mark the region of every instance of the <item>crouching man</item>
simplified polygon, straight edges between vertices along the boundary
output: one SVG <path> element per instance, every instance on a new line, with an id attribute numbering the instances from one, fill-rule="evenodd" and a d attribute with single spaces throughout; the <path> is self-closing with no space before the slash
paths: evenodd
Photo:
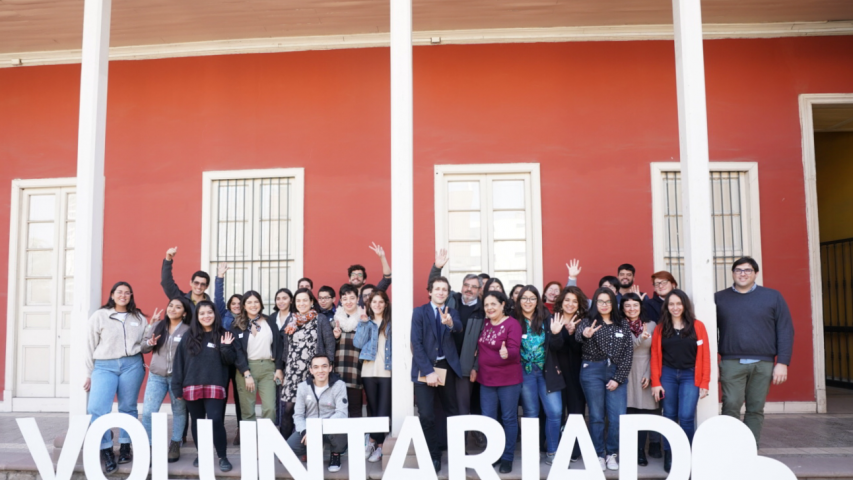
<path id="1" fill-rule="evenodd" d="M 345 383 L 337 374 L 332 372 L 332 363 L 329 356 L 318 354 L 312 358 L 309 373 L 304 381 L 298 385 L 293 420 L 294 418 L 295 431 L 288 440 L 288 444 L 295 454 L 305 461 L 306 450 L 306 417 L 327 419 L 348 417 L 347 387 Z M 341 470 L 341 453 L 346 450 L 347 438 L 345 434 L 323 435 L 324 443 L 329 443 L 331 452 L 328 469 L 331 473 Z"/>

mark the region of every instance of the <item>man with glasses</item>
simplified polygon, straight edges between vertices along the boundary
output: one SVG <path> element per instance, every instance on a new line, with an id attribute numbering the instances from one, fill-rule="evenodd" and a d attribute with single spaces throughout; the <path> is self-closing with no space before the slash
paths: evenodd
<path id="1" fill-rule="evenodd" d="M 319 305 L 319 313 L 323 314 L 330 322 L 334 322 L 334 318 L 336 310 L 335 303 L 336 292 L 332 287 L 325 285 L 319 289 L 317 300 Z"/>
<path id="2" fill-rule="evenodd" d="M 722 386 L 722 413 L 739 419 L 741 406 L 747 404 L 743 422 L 749 427 L 758 443 L 764 418 L 765 401 L 771 384 L 779 385 L 787 381 L 787 370 L 792 356 L 794 333 L 793 323 L 787 304 L 779 291 L 755 284 L 759 267 L 756 261 L 750 257 L 742 257 L 734 262 L 732 268 L 733 286 L 715 293 L 719 335 L 720 379 Z"/>
<path id="3" fill-rule="evenodd" d="M 210 279 L 209 274 L 203 271 L 197 271 L 192 275 L 190 285 L 190 291 L 184 293 L 178 286 L 174 280 L 173 275 L 173 259 L 177 251 L 177 247 L 172 247 L 167 250 L 166 255 L 161 268 L 161 287 L 168 298 L 171 299 L 182 296 L 190 300 L 194 308 L 197 303 L 203 300 L 211 301 L 210 297 L 205 293 L 209 285 Z"/>
<path id="4" fill-rule="evenodd" d="M 383 273 L 383 277 L 378 284 L 373 288 L 380 290 L 387 291 L 391 284 L 391 268 L 388 262 L 383 248 L 377 244 L 373 243 L 369 248 L 374 251 L 379 258 L 382 266 Z M 359 293 L 359 306 L 364 306 L 361 293 L 366 281 L 367 276 L 365 267 L 359 264 L 353 264 L 348 269 L 348 273 L 349 283 L 355 287 Z"/>

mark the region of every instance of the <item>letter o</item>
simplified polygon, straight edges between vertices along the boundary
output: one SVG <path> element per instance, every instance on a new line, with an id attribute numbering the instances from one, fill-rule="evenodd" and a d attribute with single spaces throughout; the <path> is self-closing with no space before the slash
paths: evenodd
<path id="1" fill-rule="evenodd" d="M 147 433 L 142 425 L 136 418 L 124 413 L 112 413 L 102 416 L 91 423 L 86 435 L 83 449 L 84 471 L 88 480 L 107 480 L 102 470 L 100 458 L 100 447 L 101 439 L 106 431 L 116 427 L 125 430 L 128 434 L 134 447 L 134 459 L 130 475 L 126 480 L 144 480 L 148 477 L 150 461 L 150 448 Z"/>

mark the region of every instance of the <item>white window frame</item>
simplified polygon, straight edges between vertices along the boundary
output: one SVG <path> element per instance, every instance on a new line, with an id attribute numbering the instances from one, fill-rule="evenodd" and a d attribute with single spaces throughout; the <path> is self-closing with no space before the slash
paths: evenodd
<path id="1" fill-rule="evenodd" d="M 542 225 L 540 165 L 536 163 L 509 163 L 507 164 L 473 164 L 451 165 L 435 165 L 434 195 L 435 219 L 435 249 L 447 248 L 448 238 L 447 224 L 448 220 L 447 191 L 447 176 L 463 175 L 467 174 L 476 175 L 501 174 L 524 174 L 530 176 L 530 195 L 529 202 L 531 215 L 529 226 L 532 264 L 528 266 L 531 284 L 543 286 Z"/>
<path id="2" fill-rule="evenodd" d="M 3 395 L 3 400 L 0 404 L 0 412 L 22 411 L 39 412 L 68 412 L 68 398 L 45 398 L 29 399 L 25 402 L 14 402 L 14 388 L 17 368 L 17 320 L 18 276 L 21 267 L 18 252 L 21 233 L 20 229 L 21 219 L 21 200 L 25 189 L 46 188 L 77 187 L 76 177 L 64 177 L 62 178 L 34 179 L 14 179 L 11 183 L 10 219 L 7 282 L 6 346 L 5 367 L 5 377 Z"/>
<path id="3" fill-rule="evenodd" d="M 290 254 L 293 259 L 291 271 L 296 279 L 303 277 L 304 261 L 304 206 L 305 202 L 304 187 L 304 168 L 277 168 L 275 169 L 204 171 L 202 175 L 203 179 L 202 196 L 201 263 L 202 267 L 209 265 L 211 240 L 212 190 L 215 181 L 224 180 L 247 180 L 288 177 L 292 179 L 290 186 L 291 190 L 290 223 L 289 227 L 292 238 L 292 248 Z M 210 291 L 215 294 L 215 287 Z M 210 272 L 214 277 L 216 272 Z"/>
<path id="4" fill-rule="evenodd" d="M 749 227 L 742 230 L 744 237 L 743 250 L 756 260 L 762 266 L 760 204 L 759 198 L 758 162 L 709 162 L 709 172 L 746 172 L 746 182 L 741 183 L 742 212 L 746 214 L 744 218 L 749 220 Z M 681 172 L 680 162 L 651 162 L 652 219 L 654 267 L 655 271 L 666 270 L 665 255 L 665 243 L 666 229 L 663 215 L 665 201 L 663 197 L 663 173 L 670 172 Z M 757 283 L 763 283 L 762 270 L 756 276 Z M 713 232 L 707 232 L 710 237 Z"/>

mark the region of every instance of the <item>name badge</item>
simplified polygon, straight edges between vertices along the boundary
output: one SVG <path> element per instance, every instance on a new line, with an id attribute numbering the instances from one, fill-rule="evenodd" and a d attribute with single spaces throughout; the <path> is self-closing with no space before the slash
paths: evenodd
<path id="1" fill-rule="evenodd" d="M 211 348 L 215 348 L 215 345 L 214 344 L 209 342 L 207 345 L 207 347 Z"/>
<path id="2" fill-rule="evenodd" d="M 176 336 L 175 338 L 174 336 L 174 341 L 180 341 L 182 337 L 183 336 Z"/>
<path id="3" fill-rule="evenodd" d="M 697 346 L 699 346 L 703 345 L 704 341 L 702 340 L 698 340 L 697 342 Z"/>
<path id="4" fill-rule="evenodd" d="M 131 322 L 131 324 L 130 322 L 131 326 L 139 326 L 139 322 Z"/>
<path id="5" fill-rule="evenodd" d="M 524 339 L 526 339 L 528 335 L 527 334 L 523 334 L 521 338 Z"/>
<path id="6" fill-rule="evenodd" d="M 622 338 L 624 336 L 623 333 L 619 332 L 616 332 L 615 335 L 616 338 Z"/>
<path id="7" fill-rule="evenodd" d="M 239 333 L 238 335 L 239 336 L 237 337 L 242 339 L 244 334 L 243 333 Z"/>

